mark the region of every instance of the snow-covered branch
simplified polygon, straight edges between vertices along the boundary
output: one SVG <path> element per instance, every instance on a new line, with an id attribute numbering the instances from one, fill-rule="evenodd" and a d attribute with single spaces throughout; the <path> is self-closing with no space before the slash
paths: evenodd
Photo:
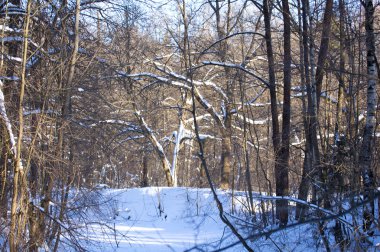
<path id="1" fill-rule="evenodd" d="M 266 80 L 262 78 L 246 68 L 239 64 L 227 63 L 223 62 L 209 61 L 203 61 L 203 64 L 206 65 L 211 65 L 225 67 L 238 69 L 252 76 L 261 82 L 267 87 L 269 87 L 269 82 Z"/>
<path id="2" fill-rule="evenodd" d="M 189 84 L 191 84 L 191 83 L 197 86 L 208 86 L 212 88 L 218 93 L 227 101 L 228 101 L 228 98 L 226 94 L 221 87 L 210 81 L 203 81 L 191 80 L 182 75 L 180 75 L 172 71 L 169 72 L 164 68 L 156 66 L 158 70 L 159 70 L 178 80 L 184 81 L 185 82 Z"/>
<path id="3" fill-rule="evenodd" d="M 122 131 L 123 132 L 118 133 L 121 134 L 128 132 L 141 132 L 141 127 L 132 123 L 127 122 L 127 121 L 111 119 L 107 119 L 109 120 L 103 120 L 90 123 L 92 124 L 87 124 L 80 121 L 74 121 L 74 123 L 76 123 L 82 127 L 87 128 L 92 128 L 96 127 L 100 125 L 113 125 L 124 126 L 127 128 L 123 128 Z"/>
<path id="4" fill-rule="evenodd" d="M 38 114 L 45 114 L 58 115 L 59 113 L 53 110 L 49 110 L 43 111 L 40 109 L 36 109 L 34 110 L 24 111 L 23 114 L 25 116 L 33 115 Z"/>
<path id="5" fill-rule="evenodd" d="M 134 74 L 130 74 L 124 73 L 119 72 L 118 74 L 122 77 L 134 78 L 135 77 L 146 77 L 154 79 L 163 83 L 168 84 L 175 87 L 183 88 L 187 90 L 190 90 L 190 86 L 189 86 L 178 81 L 174 81 L 164 77 L 162 77 L 158 75 L 146 72 L 138 73 Z"/>
<path id="6" fill-rule="evenodd" d="M 8 116 L 6 111 L 5 104 L 4 95 L 2 90 L 3 84 L 0 79 L 0 115 L 1 119 L 5 125 L 8 134 L 10 145 L 10 150 L 15 157 L 16 155 L 16 143 L 14 135 L 12 129 L 11 123 Z"/>
<path id="7" fill-rule="evenodd" d="M 222 116 L 218 114 L 218 113 L 212 105 L 203 97 L 198 88 L 194 86 L 194 96 L 195 96 L 197 100 L 202 106 L 214 119 L 220 126 L 224 127 L 224 124 Z M 176 87 L 183 88 L 189 90 L 190 90 L 190 86 L 189 86 L 178 81 L 174 81 L 170 79 L 153 74 L 152 73 L 142 72 L 143 73 L 129 74 L 125 74 L 122 76 L 131 78 L 138 77 L 147 77 L 158 80 L 159 81 L 166 84 Z"/>
<path id="8" fill-rule="evenodd" d="M 252 125 L 265 125 L 271 121 L 272 120 L 271 117 L 267 117 L 267 118 L 259 120 L 254 120 L 247 118 L 245 118 L 245 123 Z M 238 118 L 244 121 L 244 117 L 240 114 L 235 114 Z M 279 115 L 278 117 L 279 121 L 282 117 L 282 115 Z"/>
<path id="9" fill-rule="evenodd" d="M 245 31 L 247 32 L 239 32 L 231 34 L 225 37 L 218 40 L 212 44 L 204 50 L 203 50 L 201 54 L 205 54 L 209 49 L 213 47 L 217 44 L 232 37 L 240 35 L 257 35 L 263 37 L 261 38 L 265 38 L 266 37 L 262 34 L 257 32 Z"/>
<path id="10" fill-rule="evenodd" d="M 258 96 L 256 96 L 249 101 L 245 103 L 244 102 L 244 106 L 254 106 L 261 107 L 262 105 L 258 106 L 260 105 L 258 105 L 254 103 L 258 100 L 257 99 L 261 97 L 264 92 L 265 92 L 266 88 L 264 88 L 256 95 Z M 233 109 L 231 112 L 232 114 L 233 112 L 233 114 L 238 112 L 239 111 L 243 108 L 243 105 L 240 105 L 237 109 Z"/>
<path id="11" fill-rule="evenodd" d="M 328 95 L 327 92 L 324 91 L 323 93 L 322 91 L 320 97 L 325 99 L 330 102 L 336 104 L 338 103 L 337 99 Z M 307 94 L 304 92 L 297 92 L 297 93 L 290 95 L 293 97 L 305 97 Z M 298 91 L 296 88 L 294 91 Z"/>
<path id="12" fill-rule="evenodd" d="M 135 107 L 135 113 L 134 113 L 143 129 L 144 135 L 149 139 L 160 159 L 162 163 L 168 186 L 172 186 L 174 185 L 173 180 L 173 175 L 170 163 L 166 155 L 162 146 L 157 139 L 153 132 L 145 121 L 140 111 L 138 111 Z"/>
<path id="13" fill-rule="evenodd" d="M 211 115 L 209 114 L 202 114 L 204 115 L 200 115 L 196 117 L 196 120 L 199 121 L 204 120 L 208 120 L 206 119 L 211 117 Z M 187 119 L 183 122 L 188 123 L 189 123 L 194 121 L 194 117 L 189 117 L 191 118 Z"/>

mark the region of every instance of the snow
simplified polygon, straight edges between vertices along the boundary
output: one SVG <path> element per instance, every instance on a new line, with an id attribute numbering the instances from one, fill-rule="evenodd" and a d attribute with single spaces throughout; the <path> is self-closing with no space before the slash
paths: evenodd
<path id="1" fill-rule="evenodd" d="M 22 61 L 23 60 L 19 57 L 15 57 L 8 55 L 6 55 L 6 57 L 7 59 L 12 61 L 19 62 L 21 63 Z"/>
<path id="2" fill-rule="evenodd" d="M 107 189 L 102 186 L 103 190 L 99 191 L 106 202 L 112 202 L 112 209 L 107 211 L 107 207 L 103 205 L 104 218 L 86 228 L 91 231 L 80 239 L 83 241 L 90 241 L 86 248 L 90 251 L 158 251 L 182 251 L 206 243 L 214 243 L 223 238 L 224 226 L 217 216 L 217 210 L 215 206 L 210 189 L 167 188 L 163 187 L 136 188 L 132 189 Z M 103 224 L 113 228 L 114 230 L 105 228 Z"/>
<path id="3" fill-rule="evenodd" d="M 332 103 L 334 103 L 334 104 L 338 103 L 337 99 L 328 95 L 326 91 L 322 91 L 320 97 L 323 98 L 324 98 Z M 298 93 L 293 94 L 292 97 L 303 97 L 307 95 L 305 92 L 296 92 Z M 300 90 L 302 91 L 302 87 L 297 86 L 291 90 L 296 91 L 300 91 Z"/>
<path id="4" fill-rule="evenodd" d="M 336 103 L 334 104 L 338 103 L 337 99 L 334 98 L 326 94 L 328 93 L 326 91 L 322 91 L 320 96 L 324 98 L 325 98 L 333 103 Z"/>
<path id="5" fill-rule="evenodd" d="M 173 170 L 171 168 L 170 162 L 169 162 L 162 146 L 157 139 L 154 133 L 154 132 L 148 125 L 145 121 L 144 117 L 141 116 L 141 112 L 137 110 L 135 110 L 135 114 L 138 118 L 140 122 L 141 126 L 144 130 L 145 131 L 154 147 L 162 158 L 165 163 L 165 166 L 169 168 L 170 170 L 171 177 L 174 178 Z"/>
<path id="6" fill-rule="evenodd" d="M 179 131 L 172 134 L 174 135 L 175 133 L 175 146 L 173 151 L 173 155 L 172 164 L 170 170 L 171 170 L 170 173 L 172 174 L 174 183 L 174 186 L 177 186 L 177 173 L 176 175 L 177 165 L 178 153 L 179 153 L 181 146 L 181 142 L 185 134 L 185 129 L 182 120 L 180 120 L 178 130 Z"/>
<path id="7" fill-rule="evenodd" d="M 164 187 L 155 187 L 120 189 L 111 189 L 105 184 L 99 184 L 94 191 L 89 191 L 97 201 L 98 207 L 90 207 L 94 202 L 88 202 L 84 212 L 80 216 L 88 216 L 87 222 L 77 223 L 84 228 L 79 231 L 77 239 L 83 248 L 89 251 L 133 251 L 137 252 L 154 251 L 218 251 L 231 245 L 226 251 L 245 251 L 242 246 L 224 223 L 219 219 L 219 213 L 210 189 L 206 188 Z M 225 215 L 235 226 L 243 237 L 250 237 L 247 241 L 254 251 L 325 251 L 319 232 L 317 222 L 313 223 L 298 224 L 295 220 L 290 219 L 287 229 L 282 229 L 275 225 L 269 225 L 265 226 L 252 222 L 254 218 L 248 214 L 246 192 L 236 191 L 233 198 L 230 191 L 216 190 L 217 194 L 223 205 Z M 267 209 L 270 219 L 271 203 L 276 199 L 287 199 L 293 208 L 296 202 L 306 205 L 313 210 L 317 210 L 327 218 L 332 217 L 339 220 L 351 233 L 353 229 L 351 215 L 338 216 L 331 211 L 293 197 L 283 197 L 254 193 L 254 209 L 257 215 L 262 207 Z M 339 251 L 339 247 L 335 243 L 333 233 L 335 222 L 326 220 L 326 230 L 332 251 Z M 70 249 L 65 241 L 58 251 L 76 251 Z M 73 199 L 70 204 L 84 204 Z M 378 240 L 373 239 L 374 246 L 378 246 Z"/>
<path id="8" fill-rule="evenodd" d="M 99 121 L 88 126 L 90 127 L 94 127 L 98 125 L 99 124 L 115 124 L 128 126 L 133 128 L 137 128 L 138 127 L 126 121 L 120 120 L 110 119 L 105 120 Z"/>
<path id="9" fill-rule="evenodd" d="M 269 118 L 260 120 L 254 120 L 247 118 L 245 118 L 245 122 L 252 125 L 263 125 L 267 124 L 270 119 Z M 244 117 L 243 116 L 239 114 L 238 117 L 240 119 L 244 120 Z"/>
<path id="10" fill-rule="evenodd" d="M 192 83 L 196 85 L 197 86 L 207 86 L 211 87 L 217 92 L 226 100 L 228 101 L 229 100 L 228 97 L 221 87 L 220 87 L 216 84 L 210 81 L 203 81 L 191 80 L 187 78 L 172 71 L 171 72 L 165 71 L 165 69 L 160 67 L 156 67 L 161 71 L 162 71 L 179 80 L 185 81 L 185 82 L 190 84 Z"/>
<path id="11" fill-rule="evenodd" d="M 17 81 L 19 80 L 19 77 L 13 76 L 8 77 L 6 76 L 0 76 L 0 80 L 4 80 Z"/>
<path id="12" fill-rule="evenodd" d="M 34 109 L 36 110 L 31 110 L 25 111 L 24 110 L 23 115 L 26 116 L 37 114 L 58 114 L 58 113 L 52 110 L 49 110 L 41 111 L 41 109 Z"/>
<path id="13" fill-rule="evenodd" d="M 29 69 L 31 68 L 39 62 L 40 57 L 38 55 L 34 55 L 27 61 L 26 66 L 26 68 Z"/>
<path id="14" fill-rule="evenodd" d="M 107 184 L 97 184 L 94 188 L 98 190 L 110 188 Z"/>
<path id="15" fill-rule="evenodd" d="M 0 42 L 23 42 L 23 37 L 18 36 L 16 37 L 8 37 L 0 38 Z"/>
<path id="16" fill-rule="evenodd" d="M 12 130 L 12 125 L 10 120 L 7 114 L 5 104 L 4 95 L 2 90 L 3 86 L 3 84 L 0 80 L 0 117 L 4 124 L 5 124 L 9 139 L 10 143 L 10 147 L 11 151 L 14 156 L 16 155 L 16 144 L 15 137 Z"/>
<path id="17" fill-rule="evenodd" d="M 126 138 L 119 142 L 120 144 L 131 140 L 135 140 L 145 138 L 145 136 L 143 135 L 140 135 L 136 136 L 131 136 Z"/>
<path id="18" fill-rule="evenodd" d="M 212 86 L 217 92 L 222 90 L 215 85 L 210 82 L 201 82 L 193 80 L 190 80 L 184 77 L 173 72 L 166 72 L 165 69 L 157 67 L 159 70 L 163 71 L 168 74 L 174 78 L 179 79 L 189 84 L 193 83 L 196 86 L 193 85 L 194 95 L 198 101 L 203 107 L 217 122 L 217 123 L 223 127 L 225 127 L 223 121 L 222 115 L 218 114 L 214 107 L 206 100 L 200 92 L 196 85 L 203 85 Z M 188 90 L 192 90 L 191 86 L 190 86 L 179 81 L 174 81 L 170 79 L 156 75 L 151 73 L 145 72 L 134 74 L 127 74 L 123 72 L 118 71 L 118 76 L 123 77 L 135 78 L 146 77 L 152 78 L 158 81 L 175 87 L 182 88 Z M 222 91 L 221 95 L 226 97 Z"/>
<path id="19" fill-rule="evenodd" d="M 361 121 L 366 117 L 365 114 L 360 114 L 358 118 L 359 123 Z"/>
<path id="20" fill-rule="evenodd" d="M 131 77 L 129 78 L 138 77 L 147 77 L 155 79 L 163 83 L 169 84 L 173 86 L 190 90 L 190 86 L 187 85 L 177 81 L 172 81 L 164 77 L 159 76 L 151 73 L 145 72 L 140 73 L 136 74 L 127 74 L 123 72 L 119 71 L 118 70 L 118 75 L 121 77 Z"/>
<path id="21" fill-rule="evenodd" d="M 261 77 L 254 73 L 250 70 L 244 67 L 240 64 L 227 63 L 223 62 L 209 61 L 203 61 L 202 63 L 205 65 L 212 65 L 226 67 L 234 68 L 239 69 L 243 71 L 257 79 L 261 82 L 268 87 L 269 86 L 269 82 Z"/>
<path id="22" fill-rule="evenodd" d="M 6 25 L 0 25 L 0 30 L 1 30 L 5 32 L 10 32 L 21 33 L 22 31 L 22 29 L 20 29 L 12 28 Z"/>
<path id="23" fill-rule="evenodd" d="M 248 118 L 245 118 L 245 122 L 252 125 L 266 125 L 273 119 L 270 117 L 268 117 L 264 119 L 253 120 Z M 242 120 L 244 121 L 244 119 L 243 115 L 239 114 L 238 113 L 237 117 Z M 282 115 L 279 115 L 278 118 L 280 120 L 282 119 Z"/>
<path id="24" fill-rule="evenodd" d="M 239 241 L 222 221 L 212 193 L 209 188 L 164 187 L 154 187 L 119 189 L 110 188 L 107 184 L 96 184 L 91 188 L 71 189 L 69 195 L 67 206 L 70 210 L 62 221 L 54 216 L 61 206 L 55 202 L 49 202 L 50 207 L 49 214 L 39 205 L 39 199 L 31 198 L 32 205 L 61 227 L 62 234 L 58 252 L 64 252 L 68 251 L 115 252 L 129 251 L 136 252 L 155 251 L 159 252 L 174 251 L 218 251 L 239 252 L 245 250 Z M 331 251 L 341 251 L 334 237 L 334 230 L 337 220 L 344 227 L 345 233 L 351 241 L 344 251 L 377 251 L 380 243 L 380 233 L 374 225 L 375 233 L 373 237 L 367 236 L 358 223 L 357 217 L 362 215 L 361 198 L 351 199 L 343 201 L 340 213 L 297 199 L 294 195 L 285 197 L 275 196 L 265 193 L 253 192 L 253 204 L 254 215 L 250 214 L 250 205 L 247 198 L 247 192 L 241 191 L 215 190 L 223 206 L 224 211 L 222 215 L 229 220 L 254 251 L 272 252 L 277 251 L 293 251 L 297 252 L 320 251 L 326 250 L 318 229 L 322 218 L 325 229 L 324 233 Z M 283 228 L 273 223 L 274 209 L 274 201 L 284 199 L 288 200 L 291 213 L 287 227 Z M 294 219 L 295 203 L 307 206 L 310 211 L 303 224 Z M 0 247 L 6 241 L 7 227 L 0 232 Z M 42 244 L 39 251 L 51 251 L 47 244 Z M 349 204 L 352 200 L 360 204 L 354 207 Z M 0 218 L 0 226 L 4 220 Z"/>

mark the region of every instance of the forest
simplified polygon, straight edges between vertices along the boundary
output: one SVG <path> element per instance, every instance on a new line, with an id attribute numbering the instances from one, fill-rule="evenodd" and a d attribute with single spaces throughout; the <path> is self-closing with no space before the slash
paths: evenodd
<path id="1" fill-rule="evenodd" d="M 309 246 L 310 251 L 374 251 L 380 244 L 379 163 L 379 89 L 380 70 L 377 57 L 380 46 L 380 2 L 370 0 L 80 0 L 0 0 L 0 15 L 0 245 L 0 251 L 95 251 L 93 247 L 84 246 L 79 237 L 81 227 L 92 224 L 85 212 L 100 207 L 96 195 L 107 191 L 137 188 L 166 188 L 193 190 L 209 190 L 216 217 L 234 238 L 222 249 L 212 251 L 273 251 L 255 247 L 255 240 L 307 224 L 315 229 L 315 237 L 322 245 L 318 248 Z M 160 199 L 157 203 L 160 217 L 165 216 Z M 116 231 L 115 223 L 103 227 Z M 274 251 L 283 251 L 274 241 Z"/>

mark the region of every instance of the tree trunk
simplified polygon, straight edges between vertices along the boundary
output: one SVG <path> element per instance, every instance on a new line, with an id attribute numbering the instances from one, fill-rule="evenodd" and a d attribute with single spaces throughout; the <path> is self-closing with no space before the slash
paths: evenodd
<path id="1" fill-rule="evenodd" d="M 323 25 L 319 52 L 318 55 L 317 67 L 316 74 L 316 87 L 317 105 L 319 108 L 320 97 L 322 88 L 322 84 L 324 75 L 324 67 L 326 59 L 329 46 L 330 35 L 331 25 L 331 20 L 333 12 L 333 0 L 326 0 L 326 4 L 323 21 Z"/>
<path id="2" fill-rule="evenodd" d="M 233 92 L 232 92 L 234 80 L 231 77 L 231 69 L 225 66 L 224 70 L 226 81 L 226 92 L 228 100 L 224 99 L 222 106 L 224 105 L 224 111 L 223 115 L 224 123 L 224 128 L 221 129 L 222 140 L 221 161 L 221 178 L 220 187 L 223 189 L 230 189 L 230 179 L 232 159 L 232 143 L 231 139 L 232 133 L 231 111 L 231 107 L 230 103 L 233 99 Z M 220 40 L 224 38 L 229 33 L 230 19 L 230 7 L 231 2 L 229 0 L 228 3 L 225 24 L 222 23 L 221 10 L 222 6 L 220 4 L 217 0 L 214 8 L 216 19 L 218 39 Z M 226 39 L 219 43 L 219 57 L 222 62 L 227 62 L 227 55 L 229 46 Z"/>
<path id="3" fill-rule="evenodd" d="M 364 190 L 364 200 L 369 202 L 365 207 L 363 215 L 364 221 L 364 230 L 367 232 L 373 222 L 374 210 L 374 194 L 374 187 L 375 187 L 372 163 L 373 143 L 373 139 L 376 122 L 376 118 L 377 96 L 376 92 L 378 79 L 378 72 L 376 55 L 374 29 L 373 25 L 374 17 L 374 8 L 372 0 L 367 0 L 364 2 L 365 14 L 366 46 L 367 50 L 367 113 L 366 122 L 364 128 L 363 139 L 359 155 L 359 165 L 362 175 Z"/>
<path id="4" fill-rule="evenodd" d="M 291 26 L 291 20 L 288 0 L 282 0 L 283 15 L 284 23 L 284 62 L 283 73 L 284 77 L 283 82 L 284 86 L 283 91 L 283 113 L 282 131 L 281 148 L 278 154 L 278 160 L 275 167 L 276 187 L 276 196 L 289 196 L 289 180 L 288 176 L 289 152 L 291 106 L 291 100 L 290 96 L 291 92 Z M 288 201 L 284 200 L 276 201 L 276 214 L 281 226 L 285 226 L 288 221 Z"/>
<path id="5" fill-rule="evenodd" d="M 163 170 L 166 178 L 167 184 L 170 187 L 174 186 L 174 183 L 173 178 L 171 172 L 171 166 L 167 158 L 161 145 L 158 141 L 150 128 L 149 128 L 144 119 L 141 115 L 140 111 L 138 111 L 135 104 L 133 104 L 135 112 L 136 113 L 134 113 L 138 120 L 141 127 L 142 127 L 144 134 L 149 140 L 152 143 L 153 147 L 157 154 L 162 164 Z"/>
<path id="6" fill-rule="evenodd" d="M 276 196 L 284 196 L 288 195 L 288 185 L 289 187 L 288 174 L 289 148 L 290 126 L 290 102 L 291 68 L 290 31 L 290 17 L 289 6 L 287 0 L 283 0 L 284 26 L 284 94 L 282 140 L 280 137 L 278 117 L 277 106 L 276 82 L 275 78 L 273 49 L 272 44 L 270 18 L 270 8 L 268 5 L 268 1 L 264 0 L 263 3 L 263 11 L 265 27 L 265 36 L 266 40 L 268 64 L 269 78 L 269 85 L 271 105 L 272 123 L 272 137 L 275 160 L 275 162 Z M 286 226 L 288 219 L 288 202 L 284 200 L 280 200 L 276 202 L 276 217 L 280 222 L 280 226 Z"/>
<path id="7" fill-rule="evenodd" d="M 26 180 L 21 154 L 24 122 L 23 118 L 24 108 L 23 103 L 25 91 L 27 72 L 26 74 L 26 69 L 28 50 L 28 41 L 30 18 L 30 10 L 32 1 L 28 0 L 27 5 L 27 12 L 25 17 L 25 21 L 23 35 L 22 65 L 21 74 L 21 82 L 18 102 L 18 133 L 17 142 L 14 160 L 13 195 L 12 193 L 11 212 L 11 225 L 9 237 L 10 252 L 17 251 L 19 245 L 22 241 L 26 222 L 23 218 L 27 218 L 27 214 L 28 210 L 26 205 L 22 205 L 26 200 L 28 190 Z"/>
<path id="8" fill-rule="evenodd" d="M 274 65 L 275 67 L 273 48 L 272 44 L 271 27 L 270 19 L 271 19 L 270 7 L 268 5 L 270 0 L 263 0 L 263 10 L 265 29 L 265 35 L 268 63 L 269 85 L 271 109 L 272 123 L 272 138 L 274 150 L 276 156 L 279 149 L 280 142 L 278 117 L 277 104 L 277 100 L 276 85 L 275 72 Z"/>
<path id="9" fill-rule="evenodd" d="M 308 100 L 307 107 L 307 124 L 305 128 L 306 141 L 305 145 L 308 152 L 309 153 L 305 155 L 304 168 L 309 168 L 308 171 L 304 169 L 304 179 L 308 180 L 313 177 L 320 173 L 318 172 L 319 166 L 319 152 L 317 138 L 317 121 L 316 106 L 317 108 L 315 93 L 314 72 L 313 59 L 313 50 L 308 20 L 309 10 L 309 4 L 307 0 L 302 0 L 302 18 L 303 32 L 302 36 L 303 44 L 303 50 L 305 78 L 306 83 L 307 99 Z M 305 180 L 305 187 L 309 183 Z M 314 173 L 308 173 L 312 171 Z M 319 178 L 316 179 L 319 181 Z"/>
<path id="10" fill-rule="evenodd" d="M 231 155 L 232 150 L 231 147 L 231 131 L 230 127 L 225 126 L 227 128 L 222 130 L 222 143 L 221 164 L 221 181 L 220 185 L 221 189 L 229 189 L 230 185 L 231 160 L 232 156 Z M 231 122 L 228 123 L 231 124 Z M 229 121 L 231 120 L 230 118 Z"/>
<path id="11" fill-rule="evenodd" d="M 141 187 L 147 187 L 149 186 L 148 171 L 148 158 L 146 154 L 147 153 L 143 153 L 142 168 L 142 174 Z"/>

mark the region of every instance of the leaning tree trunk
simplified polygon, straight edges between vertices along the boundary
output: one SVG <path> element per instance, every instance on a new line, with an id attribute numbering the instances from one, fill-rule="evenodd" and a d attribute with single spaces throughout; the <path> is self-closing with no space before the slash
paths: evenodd
<path id="1" fill-rule="evenodd" d="M 373 221 L 374 211 L 374 204 L 373 200 L 374 188 L 375 185 L 372 167 L 373 137 L 376 124 L 376 115 L 377 99 L 376 88 L 378 80 L 378 72 L 376 55 L 374 29 L 373 25 L 374 17 L 374 8 L 372 0 L 368 0 L 364 1 L 365 15 L 366 43 L 367 53 L 367 113 L 366 122 L 364 128 L 363 139 L 359 155 L 359 165 L 362 175 L 364 190 L 364 200 L 369 202 L 365 207 L 363 214 L 364 222 L 364 230 L 367 231 L 370 227 Z"/>
<path id="2" fill-rule="evenodd" d="M 171 166 L 164 152 L 163 148 L 152 131 L 148 126 L 143 117 L 141 114 L 141 112 L 137 110 L 136 104 L 132 103 L 135 111 L 135 116 L 136 116 L 143 131 L 145 136 L 148 138 L 157 154 L 162 164 L 163 170 L 167 183 L 168 187 L 170 187 L 174 186 L 174 182 L 173 177 L 171 171 Z"/>
<path id="3" fill-rule="evenodd" d="M 327 56 L 329 45 L 330 35 L 331 25 L 331 21 L 333 13 L 333 0 L 327 0 L 324 14 L 323 23 L 322 33 L 321 38 L 320 47 L 318 55 L 317 65 L 316 76 L 316 84 L 317 102 L 319 108 L 320 97 L 322 88 L 322 84 L 324 75 L 324 66 Z"/>

